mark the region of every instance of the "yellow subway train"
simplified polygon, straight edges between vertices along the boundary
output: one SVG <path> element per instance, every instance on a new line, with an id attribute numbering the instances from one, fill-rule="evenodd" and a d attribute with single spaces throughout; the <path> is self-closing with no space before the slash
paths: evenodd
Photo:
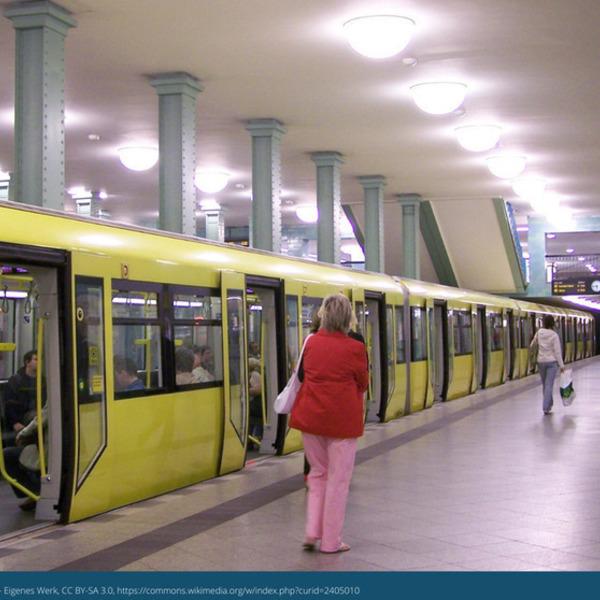
<path id="1" fill-rule="evenodd" d="M 272 403 L 288 379 L 313 316 L 325 295 L 339 291 L 351 298 L 368 349 L 371 371 L 370 385 L 365 397 L 365 419 L 369 422 L 388 421 L 534 372 L 527 348 L 545 313 L 557 317 L 566 363 L 591 356 L 595 353 L 594 318 L 587 313 L 535 304 L 502 297 L 298 259 L 168 233 L 123 226 L 0 201 L 0 399 L 4 449 L 14 443 L 14 429 L 9 421 L 9 381 L 28 349 L 37 351 L 37 370 L 34 397 L 37 414 L 41 488 L 38 492 L 12 478 L 1 458 L 2 476 L 36 501 L 36 518 L 68 523 L 243 468 L 251 454 L 285 454 L 300 449 L 300 434 L 287 428 L 287 417 L 275 414 Z"/>

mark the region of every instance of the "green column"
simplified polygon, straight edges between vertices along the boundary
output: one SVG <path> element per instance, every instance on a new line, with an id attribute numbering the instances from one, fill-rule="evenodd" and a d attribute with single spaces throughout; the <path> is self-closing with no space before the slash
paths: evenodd
<path id="1" fill-rule="evenodd" d="M 69 28 L 74 27 L 78 24 L 65 9 L 49 1 L 18 3 L 4 10 L 4 16 L 11 20 L 16 31 L 15 100 L 15 151 L 14 196 L 14 201 L 62 210 L 64 206 L 65 188 L 64 71 L 64 43 Z"/>
<path id="2" fill-rule="evenodd" d="M 421 196 L 417 194 L 400 194 L 398 200 L 402 206 L 402 276 L 414 279 L 420 279 L 420 212 Z"/>
<path id="3" fill-rule="evenodd" d="M 385 269 L 384 264 L 385 260 L 384 249 L 383 202 L 384 196 L 383 189 L 386 185 L 386 178 L 377 174 L 372 176 L 362 176 L 358 178 L 364 190 L 365 238 L 365 266 L 366 270 L 383 273 Z"/>
<path id="4" fill-rule="evenodd" d="M 317 229 L 318 260 L 335 264 L 340 264 L 341 253 L 340 244 L 341 239 L 340 230 L 341 206 L 341 166 L 344 162 L 342 155 L 334 151 L 325 151 L 312 153 L 311 157 L 317 168 L 317 203 L 319 214 Z"/>
<path id="5" fill-rule="evenodd" d="M 252 247 L 275 252 L 280 252 L 281 248 L 281 159 L 280 142 L 282 136 L 286 131 L 282 123 L 275 119 L 254 119 L 246 124 L 245 128 L 250 132 L 252 140 L 252 218 L 250 226 L 251 237 L 250 242 Z"/>
<path id="6" fill-rule="evenodd" d="M 197 79 L 186 73 L 177 72 L 155 75 L 149 83 L 155 88 L 159 97 L 159 229 L 196 236 L 196 195 L 194 183 L 196 131 L 196 114 L 195 105 L 197 94 L 204 89 Z"/>

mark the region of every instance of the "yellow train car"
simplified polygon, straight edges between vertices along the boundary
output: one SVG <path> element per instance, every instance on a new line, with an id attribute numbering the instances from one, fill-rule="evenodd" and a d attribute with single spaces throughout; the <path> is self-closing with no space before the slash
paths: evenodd
<path id="1" fill-rule="evenodd" d="M 531 372 L 531 365 L 524 363 L 523 322 L 535 323 L 542 311 L 520 301 L 298 259 L 173 234 L 123 226 L 0 201 L 0 417 L 5 452 L 15 441 L 6 406 L 11 402 L 7 385 L 26 351 L 36 349 L 38 361 L 36 407 L 41 465 L 37 487 L 19 481 L 10 473 L 2 452 L 0 466 L 3 477 L 23 494 L 37 501 L 36 518 L 68 523 L 243 468 L 253 454 L 284 454 L 301 448 L 300 434 L 288 428 L 288 418 L 274 413 L 273 404 L 295 365 L 315 312 L 327 294 L 341 291 L 352 301 L 369 356 L 371 379 L 365 398 L 365 421 L 387 421 Z M 563 317 L 567 355 L 575 360 L 592 354 L 593 319 L 586 313 L 553 308 Z M 259 372 L 260 391 L 250 407 L 251 371 Z"/>

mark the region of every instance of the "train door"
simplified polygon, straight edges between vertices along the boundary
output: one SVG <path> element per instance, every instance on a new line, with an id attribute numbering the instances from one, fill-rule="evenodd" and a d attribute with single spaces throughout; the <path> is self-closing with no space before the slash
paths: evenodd
<path id="1" fill-rule="evenodd" d="M 294 281 L 284 281 L 284 301 L 282 325 L 280 333 L 283 337 L 281 341 L 282 352 L 278 358 L 278 368 L 279 390 L 283 389 L 296 366 L 302 343 L 305 337 L 305 328 L 308 333 L 314 311 L 318 309 L 323 300 L 316 298 L 305 298 L 306 291 L 302 283 Z M 274 443 L 277 454 L 287 454 L 302 448 L 301 432 L 288 427 L 289 415 L 279 415 L 277 421 L 277 429 L 274 442 L 270 438 L 268 443 Z M 267 439 L 263 439 L 263 444 L 267 443 Z"/>
<path id="2" fill-rule="evenodd" d="M 278 377 L 280 357 L 282 357 L 284 323 L 281 305 L 281 283 L 277 280 L 247 277 L 246 281 L 248 302 L 247 320 L 248 326 L 248 360 L 249 382 L 249 441 L 247 458 L 259 454 L 274 454 L 276 450 L 276 441 L 278 416 L 273 409 L 274 401 L 278 394 Z"/>
<path id="3" fill-rule="evenodd" d="M 567 358 L 568 354 L 567 333 L 567 325 L 564 317 L 555 317 L 555 330 L 559 336 L 562 353 L 563 361 L 568 362 Z"/>
<path id="4" fill-rule="evenodd" d="M 385 361 L 385 353 L 382 349 L 384 348 L 385 328 L 382 328 L 381 323 L 385 313 L 382 309 L 383 295 L 373 292 L 365 292 L 366 314 L 366 342 L 371 372 L 370 382 L 366 404 L 366 422 L 375 422 L 380 420 L 382 404 L 385 400 L 384 390 L 387 390 L 387 369 Z"/>
<path id="5" fill-rule="evenodd" d="M 361 334 L 365 338 L 366 324 L 365 297 L 364 290 L 356 288 L 352 290 L 352 302 L 357 321 L 357 332 Z"/>
<path id="6" fill-rule="evenodd" d="M 477 306 L 476 349 L 477 371 L 478 388 L 484 388 L 487 377 L 489 357 L 488 346 L 488 338 L 487 327 L 486 310 L 484 306 Z"/>
<path id="7" fill-rule="evenodd" d="M 471 338 L 473 357 L 473 361 L 472 376 L 470 388 L 471 393 L 476 392 L 479 386 L 480 376 L 479 369 L 480 371 L 480 338 L 478 313 L 478 309 L 476 305 L 471 305 L 470 309 L 472 328 L 472 338 Z"/>
<path id="8" fill-rule="evenodd" d="M 433 390 L 434 402 L 444 401 L 446 398 L 449 380 L 448 324 L 448 314 L 446 302 L 434 301 L 432 314 L 433 318 L 430 322 L 430 354 L 431 358 L 430 367 L 430 371 Z"/>
<path id="9" fill-rule="evenodd" d="M 2 440 L 2 452 L 0 456 L 0 470 L 5 481 L 0 481 L 0 535 L 6 535 L 24 527 L 34 526 L 36 521 L 58 521 L 64 508 L 63 492 L 62 398 L 68 396 L 62 374 L 65 369 L 63 352 L 61 346 L 65 292 L 63 285 L 68 279 L 66 275 L 66 254 L 49 252 L 35 265 L 32 260 L 25 263 L 14 257 L 16 253 L 0 248 L 0 393 Z M 27 445 L 16 445 L 16 430 L 26 426 L 19 438 L 28 440 Z M 30 254 L 33 260 L 37 253 L 19 250 L 18 256 Z M 29 509 L 25 515 L 18 509 L 18 503 Z"/>
<path id="10" fill-rule="evenodd" d="M 222 300 L 224 392 L 222 457 L 218 472 L 221 474 L 240 469 L 244 466 L 248 431 L 248 377 L 246 355 L 246 318 L 245 277 L 243 273 L 222 272 Z"/>
<path id="11" fill-rule="evenodd" d="M 503 382 L 513 378 L 515 366 L 515 356 L 516 350 L 514 324 L 514 317 L 512 309 L 507 309 L 503 311 L 504 313 L 504 346 L 505 350 L 504 363 L 504 373 Z"/>
<path id="12" fill-rule="evenodd" d="M 366 333 L 367 329 L 366 320 L 365 295 L 364 290 L 356 288 L 354 288 L 351 293 L 351 299 L 357 322 L 356 330 L 363 338 L 365 340 L 365 344 L 368 346 Z M 367 390 L 364 394 L 364 409 L 365 421 L 367 416 L 368 401 L 372 393 L 371 384 L 371 378 L 369 378 L 369 386 Z"/>

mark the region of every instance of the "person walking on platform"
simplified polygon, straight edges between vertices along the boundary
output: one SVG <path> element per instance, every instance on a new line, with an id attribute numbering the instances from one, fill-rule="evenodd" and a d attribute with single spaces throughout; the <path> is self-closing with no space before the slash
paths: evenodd
<path id="1" fill-rule="evenodd" d="M 289 426 L 302 432 L 302 440 L 309 464 L 306 533 L 305 550 L 314 550 L 321 539 L 320 551 L 326 553 L 344 552 L 351 548 L 341 539 L 350 482 L 353 470 L 358 439 L 363 433 L 363 394 L 368 385 L 367 359 L 364 344 L 347 336 L 355 321 L 351 303 L 343 294 L 333 294 L 325 298 L 319 311 L 322 326 L 306 343 L 302 361 L 304 379 L 291 413 Z"/>
<path id="2" fill-rule="evenodd" d="M 543 411 L 546 415 L 551 413 L 553 405 L 553 388 L 556 375 L 559 368 L 564 373 L 564 365 L 560 341 L 558 334 L 554 330 L 555 321 L 551 315 L 545 315 L 543 321 L 543 328 L 537 331 L 532 341 L 530 346 L 532 350 L 538 349 L 537 360 L 538 369 L 542 381 L 543 391 Z"/>

